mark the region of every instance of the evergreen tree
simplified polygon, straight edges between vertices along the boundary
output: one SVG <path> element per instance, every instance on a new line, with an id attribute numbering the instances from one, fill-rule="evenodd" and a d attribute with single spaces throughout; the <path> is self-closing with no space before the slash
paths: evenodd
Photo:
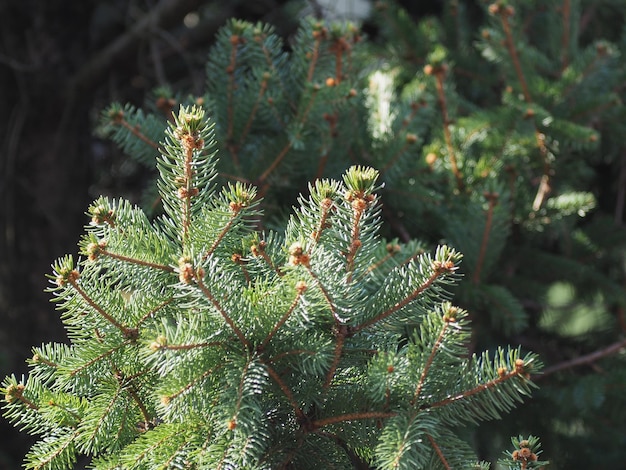
<path id="1" fill-rule="evenodd" d="M 159 96 L 154 103 L 201 100 L 215 117 L 222 158 L 218 167 L 222 177 L 260 184 L 268 225 L 277 227 L 310 177 L 337 177 L 353 163 L 378 168 L 382 184 L 384 235 L 405 242 L 420 240 L 430 247 L 442 241 L 465 254 L 462 270 L 466 280 L 455 289 L 455 302 L 472 313 L 472 349 L 492 349 L 511 342 L 539 352 L 548 366 L 533 413 L 519 414 L 508 427 L 481 426 L 480 446 L 494 449 L 494 436 L 529 432 L 541 434 L 562 466 L 602 464 L 607 467 L 620 465 L 620 450 L 626 438 L 622 400 L 615 383 L 624 384 L 622 349 L 626 307 L 624 257 L 626 242 L 624 223 L 626 168 L 623 157 L 625 68 L 622 60 L 626 39 L 622 26 L 626 13 L 623 2 L 547 1 L 446 1 L 440 16 L 415 19 L 393 1 L 378 1 L 368 29 L 374 32 L 370 41 L 352 25 L 308 21 L 288 48 L 264 26 L 234 23 L 226 27 L 208 56 L 206 95 L 184 99 L 184 94 Z M 106 128 L 125 150 L 139 143 L 129 130 L 116 126 Z M 152 125 L 137 111 L 128 107 L 128 122 L 148 132 Z M 597 425 L 608 422 L 615 431 L 607 440 Z"/>
<path id="2" fill-rule="evenodd" d="M 454 364 L 461 365 L 461 351 L 490 351 L 477 365 L 507 356 L 506 370 L 514 370 L 502 344 L 523 344 L 516 354 L 535 349 L 548 365 L 537 397 L 510 421 L 482 424 L 472 440 L 487 454 L 506 445 L 498 436 L 529 432 L 542 435 L 558 467 L 602 465 L 609 468 L 621 465 L 620 451 L 626 435 L 620 386 L 626 383 L 622 356 L 625 302 L 623 263 L 626 241 L 623 225 L 626 172 L 623 157 L 625 68 L 621 57 L 626 41 L 622 25 L 626 12 L 621 2 L 549 1 L 454 1 L 446 2 L 441 16 L 415 19 L 393 1 L 376 1 L 369 39 L 355 25 L 308 18 L 288 45 L 268 25 L 233 20 L 221 30 L 208 56 L 206 89 L 201 96 L 159 88 L 144 109 L 115 103 L 103 113 L 101 132 L 113 138 L 128 155 L 152 169 L 157 154 L 169 155 L 171 143 L 160 142 L 179 104 L 210 115 L 220 159 L 211 161 L 217 186 L 228 188 L 220 201 L 257 190 L 240 222 L 229 224 L 229 212 L 187 244 L 216 244 L 216 255 L 224 247 L 250 287 L 232 287 L 256 299 L 259 279 L 274 286 L 271 276 L 288 277 L 265 272 L 257 263 L 265 256 L 275 266 L 290 266 L 289 258 L 308 254 L 311 237 L 319 247 L 329 242 L 317 234 L 332 228 L 336 245 L 326 247 L 328 269 L 337 271 L 333 286 L 338 318 L 366 323 L 341 313 L 366 300 L 345 286 L 362 279 L 364 292 L 403 295 L 401 279 L 413 279 L 406 270 L 392 277 L 392 266 L 421 253 L 434 252 L 444 242 L 453 253 L 463 252 L 462 283 L 447 286 L 462 314 Z M 392 358 L 425 355 L 438 324 L 428 319 L 434 310 L 445 317 L 443 292 L 438 290 L 431 305 L 420 307 L 419 321 L 399 311 L 375 324 L 398 336 L 387 347 L 344 344 L 307 370 L 325 383 L 329 369 L 340 376 L 353 348 L 383 350 Z M 148 186 L 143 203 L 146 216 L 133 215 L 152 236 L 139 232 L 130 258 L 154 260 L 144 252 L 156 238 L 177 240 L 165 220 L 213 214 L 218 202 L 189 205 L 186 216 L 172 214 L 179 202 L 167 197 L 165 169 L 185 179 L 161 159 L 158 185 Z M 333 422 L 330 432 L 344 458 L 383 465 L 387 439 L 406 414 L 375 421 Z M 331 212 L 342 221 L 343 236 L 318 212 L 326 191 L 354 191 L 349 182 L 367 168 L 378 168 L 376 194 L 384 204 L 374 204 L 354 238 L 350 206 Z M 370 357 L 351 363 L 345 384 L 356 385 L 358 373 L 373 387 L 375 374 L 384 375 L 384 365 Z M 199 254 L 158 248 L 161 266 L 200 268 Z M 139 214 L 138 208 L 103 200 L 95 204 L 105 221 L 109 210 Z M 326 398 L 300 406 L 306 417 L 329 411 Z M 334 429 L 336 424 L 348 433 L 373 432 L 381 441 L 351 440 Z M 380 405 L 384 386 L 377 396 L 356 393 L 356 401 Z M 281 311 L 279 306 L 259 307 L 250 299 L 242 312 Z M 257 325 L 253 337 L 239 330 L 251 345 L 269 331 Z M 82 244 L 95 250 L 106 234 L 92 231 L 95 236 Z M 459 430 L 427 428 L 424 433 L 434 438 Z M 485 417 L 454 416 L 446 425 Z M 169 258 L 175 254 L 190 257 L 180 266 Z M 361 334 L 345 334 L 344 342 L 364 340 Z M 314 393 L 286 383 L 289 393 Z M 150 342 L 172 341 L 165 330 Z M 198 197 L 216 202 L 212 188 Z M 610 440 L 597 425 L 614 427 Z M 346 280 L 338 273 L 365 271 Z M 403 462 L 434 454 L 418 452 Z M 286 319 L 271 337 L 291 325 Z M 163 405 L 155 406 L 155 415 L 162 419 Z M 197 289 L 192 273 L 188 294 Z M 321 327 L 320 316 L 305 317 Z M 597 375 L 598 363 L 611 373 Z M 354 412 L 336 408 L 336 417 Z M 313 293 L 310 279 L 303 297 Z M 236 344 L 246 345 L 232 329 Z M 587 375 L 580 366 L 595 365 Z M 190 309 L 202 307 L 186 298 Z M 157 373 L 171 372 L 161 363 Z M 263 208 L 263 219 L 253 211 Z"/>
<path id="3" fill-rule="evenodd" d="M 466 311 L 449 303 L 447 287 L 456 282 L 460 253 L 442 244 L 432 256 L 419 243 L 390 244 L 380 237 L 379 173 L 370 167 L 352 166 L 340 181 L 320 178 L 310 185 L 308 197 L 302 196 L 283 233 L 256 231 L 259 216 L 257 188 L 239 182 L 219 187 L 214 182 L 216 165 L 212 125 L 200 107 L 182 108 L 168 128 L 157 163 L 160 176 L 158 186 L 164 213 L 152 221 L 137 207 L 124 200 L 97 199 L 89 209 L 91 221 L 80 244 L 82 260 L 68 255 L 54 262 L 51 289 L 67 329 L 70 344 L 47 344 L 35 349 L 28 378 L 7 377 L 3 384 L 6 417 L 39 439 L 27 456 L 26 469 L 70 469 L 80 454 L 91 456 L 92 469 L 214 468 L 486 468 L 454 431 L 459 425 L 498 418 L 531 392 L 530 374 L 539 371 L 539 359 L 516 348 L 499 349 L 495 354 L 466 355 L 470 332 Z"/>

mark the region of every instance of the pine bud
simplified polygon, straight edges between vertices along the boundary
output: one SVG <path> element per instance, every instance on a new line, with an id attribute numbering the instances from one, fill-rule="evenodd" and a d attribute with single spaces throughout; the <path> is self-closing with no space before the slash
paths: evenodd
<path id="1" fill-rule="evenodd" d="M 193 280 L 194 276 L 194 270 L 192 265 L 189 259 L 185 257 L 181 257 L 179 260 L 179 265 L 178 269 L 179 273 L 179 279 L 181 283 L 187 284 L 191 284 Z"/>
<path id="2" fill-rule="evenodd" d="M 167 344 L 167 339 L 164 335 L 159 335 L 154 341 L 150 343 L 149 348 L 152 352 L 154 352 L 166 346 Z"/>
<path id="3" fill-rule="evenodd" d="M 25 390 L 25 386 L 22 384 L 18 384 L 16 385 L 12 384 L 6 389 L 5 398 L 5 402 L 12 403 L 20 399 L 23 395 L 23 391 Z"/>

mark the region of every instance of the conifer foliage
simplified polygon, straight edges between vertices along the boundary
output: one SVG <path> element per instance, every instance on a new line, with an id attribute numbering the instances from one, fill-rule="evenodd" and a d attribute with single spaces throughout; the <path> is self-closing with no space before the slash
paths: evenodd
<path id="1" fill-rule="evenodd" d="M 208 54 L 206 90 L 198 96 L 162 91 L 141 110 L 114 104 L 128 121 L 105 118 L 103 129 L 133 157 L 133 146 L 143 146 L 151 154 L 150 135 L 159 135 L 165 123 L 163 103 L 203 103 L 214 118 L 221 155 L 217 168 L 222 180 L 257 183 L 267 219 L 276 227 L 308 180 L 323 176 L 337 178 L 352 164 L 377 167 L 381 184 L 383 230 L 389 238 L 424 241 L 430 246 L 443 242 L 462 252 L 465 281 L 455 288 L 455 302 L 473 314 L 473 344 L 479 350 L 513 342 L 539 353 L 548 365 L 534 402 L 542 411 L 520 414 L 503 435 L 531 432 L 542 435 L 544 444 L 561 459 L 558 466 L 621 466 L 621 447 L 625 438 L 623 397 L 617 391 L 626 386 L 623 352 L 626 327 L 624 208 L 626 204 L 625 116 L 626 42 L 623 26 L 626 10 L 624 1 L 447 0 L 439 17 L 413 18 L 393 0 L 376 1 L 371 23 L 377 28 L 374 38 L 365 38 L 354 26 L 308 19 L 290 44 L 283 44 L 268 26 L 229 22 Z M 607 422 L 618 431 L 608 440 L 602 435 Z M 488 448 L 497 433 L 486 430 L 482 438 Z M 555 303 L 555 291 L 568 294 Z"/>
<path id="2" fill-rule="evenodd" d="M 70 469 L 80 454 L 90 456 L 92 469 L 234 468 L 462 468 L 478 464 L 468 445 L 454 434 L 457 426 L 500 417 L 531 392 L 530 374 L 539 370 L 538 358 L 514 348 L 499 349 L 495 354 L 467 355 L 470 329 L 466 312 L 450 303 L 449 287 L 456 283 L 461 254 L 444 244 L 431 253 L 415 242 L 402 245 L 382 239 L 378 171 L 358 165 L 345 171 L 342 180 L 318 179 L 309 185 L 308 195 L 302 195 L 283 232 L 258 231 L 259 201 L 256 187 L 240 183 L 219 186 L 215 182 L 217 159 L 211 121 L 200 107 L 182 107 L 166 130 L 157 164 L 163 214 L 151 221 L 141 209 L 125 201 L 100 198 L 89 207 L 90 222 L 80 244 L 81 259 L 65 256 L 54 262 L 50 288 L 68 333 L 69 344 L 48 344 L 35 348 L 28 378 L 7 377 L 3 384 L 5 417 L 39 439 L 26 458 L 26 469 Z"/>

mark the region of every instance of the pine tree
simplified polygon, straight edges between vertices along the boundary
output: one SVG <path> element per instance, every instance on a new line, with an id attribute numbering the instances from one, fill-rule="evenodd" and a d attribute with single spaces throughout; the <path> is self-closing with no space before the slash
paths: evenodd
<path id="1" fill-rule="evenodd" d="M 623 174 L 623 87 L 625 71 L 620 55 L 626 43 L 618 22 L 606 19 L 625 16 L 623 5 L 608 1 L 588 6 L 584 0 L 558 2 L 447 2 L 441 16 L 415 20 L 392 1 L 375 2 L 377 35 L 369 41 L 355 25 L 307 19 L 292 42 L 286 45 L 270 26 L 233 20 L 220 33 L 208 56 L 206 91 L 201 97 L 159 88 L 144 109 L 115 103 L 103 113 L 102 129 L 132 157 L 152 168 L 157 154 L 171 151 L 161 140 L 179 104 L 200 106 L 212 119 L 219 156 L 211 181 L 230 190 L 220 200 L 232 202 L 227 195 L 257 192 L 240 224 L 228 255 L 246 280 L 273 281 L 257 262 L 266 255 L 273 266 L 290 265 L 289 258 L 309 255 L 307 241 L 328 230 L 317 205 L 325 198 L 326 185 L 340 193 L 350 189 L 348 169 L 378 168 L 376 196 L 384 201 L 366 219 L 360 247 L 353 246 L 350 211 L 337 214 L 345 231 L 329 269 L 355 258 L 349 271 L 373 267 L 367 276 L 380 276 L 366 292 L 399 289 L 408 272 L 391 277 L 394 262 L 427 253 L 443 243 L 465 259 L 452 278 L 462 271 L 465 281 L 447 287 L 457 306 L 443 307 L 443 291 L 436 291 L 438 301 L 420 308 L 420 322 L 396 312 L 379 323 L 399 336 L 384 351 L 392 358 L 426 355 L 438 325 L 430 317 L 435 310 L 444 318 L 449 307 L 462 312 L 455 351 L 490 350 L 473 364 L 505 359 L 507 371 L 515 369 L 501 344 L 524 344 L 515 358 L 526 357 L 522 350 L 537 349 L 548 366 L 538 397 L 515 416 L 515 428 L 481 424 L 485 445 L 502 444 L 493 436 L 530 432 L 547 436 L 551 456 L 559 454 L 559 465 L 618 465 L 623 418 L 616 383 L 624 384 L 623 359 L 613 354 L 623 349 L 624 271 L 617 262 L 624 255 L 623 191 L 615 176 L 609 184 L 598 179 L 598 167 L 613 175 Z M 336 422 L 347 433 L 373 433 L 383 438 L 374 446 L 337 434 L 341 458 L 385 464 L 382 455 L 395 447 L 389 433 L 400 435 L 401 414 L 375 421 Z M 147 189 L 143 205 L 146 215 L 133 215 L 144 228 L 155 215 L 175 221 L 172 212 L 178 202 L 164 196 L 162 162 L 159 192 Z M 226 210 L 222 220 L 195 237 L 221 249 L 231 236 L 218 237 L 230 219 Z M 138 244 L 127 257 L 135 259 L 152 243 L 175 235 L 167 223 L 157 236 L 135 232 Z M 331 351 L 324 362 L 305 366 L 323 382 L 331 368 L 339 375 L 343 358 Z M 197 252 L 180 261 L 159 244 L 162 266 L 197 269 Z M 101 223 L 113 213 L 143 214 L 126 203 L 96 202 Z M 564 374 L 559 372 L 602 360 L 611 374 Z M 365 376 L 374 390 L 374 370 L 395 384 L 396 362 L 391 377 L 369 356 Z M 354 294 L 336 278 L 332 287 L 341 290 L 339 310 L 352 308 Z M 103 232 L 83 242 L 84 253 L 98 258 Z M 619 431 L 608 440 L 595 424 L 600 414 Z M 165 330 L 150 341 L 162 353 L 171 340 Z M 384 403 L 380 387 L 376 395 L 356 394 L 363 403 Z M 427 428 L 424 435 L 448 438 L 456 430 Z M 300 410 L 314 421 L 323 404 L 316 403 Z M 440 455 L 463 458 L 468 448 L 454 441 L 455 452 Z M 487 416 L 454 416 L 451 420 L 479 420 Z M 5 385 L 19 395 L 20 389 L 17 380 Z M 583 420 L 579 435 L 569 431 Z M 119 295 L 127 296 L 141 290 L 134 287 Z M 427 456 L 405 455 L 403 462 Z M 346 333 L 345 341 L 363 339 Z M 303 298 L 313 292 L 309 281 Z M 298 206 L 295 218 L 287 208 Z M 346 384 L 356 379 L 347 372 Z"/>
<path id="2" fill-rule="evenodd" d="M 467 313 L 449 302 L 447 287 L 456 282 L 460 253 L 443 245 L 432 255 L 416 242 L 402 246 L 380 239 L 380 206 L 376 169 L 354 165 L 344 173 L 343 181 L 320 179 L 311 184 L 282 234 L 254 230 L 259 217 L 257 188 L 239 182 L 220 187 L 214 184 L 216 159 L 212 125 L 200 107 L 181 108 L 161 145 L 158 188 L 165 213 L 151 222 L 141 209 L 123 200 L 97 199 L 89 209 L 91 220 L 80 243 L 82 259 L 65 256 L 54 263 L 51 289 L 67 329 L 70 344 L 47 344 L 35 349 L 28 379 L 9 377 L 4 381 L 5 415 L 27 432 L 41 437 L 28 455 L 26 468 L 70 469 L 79 454 L 92 456 L 92 468 L 362 468 L 460 468 L 476 461 L 469 447 L 454 434 L 455 426 L 498 417 L 531 392 L 530 374 L 538 370 L 538 358 L 514 348 L 500 350 L 494 355 L 466 356 L 469 333 Z"/>
<path id="3" fill-rule="evenodd" d="M 623 261 L 626 236 L 624 229 L 624 87 L 626 72 L 622 59 L 626 42 L 622 26 L 626 13 L 622 2 L 472 1 L 447 1 L 440 16 L 415 19 L 393 1 L 376 1 L 371 41 L 353 25 L 307 21 L 289 48 L 265 26 L 236 22 L 227 26 L 208 55 L 206 94 L 194 99 L 161 91 L 153 103 L 203 101 L 216 120 L 222 158 L 217 169 L 224 178 L 260 184 L 268 225 L 277 227 L 310 177 L 339 177 L 343 169 L 355 164 L 379 168 L 385 236 L 407 242 L 417 239 L 430 246 L 443 242 L 465 254 L 461 270 L 467 280 L 454 289 L 456 303 L 472 313 L 472 348 L 491 349 L 511 342 L 539 352 L 548 365 L 535 414 L 525 413 L 503 433 L 484 425 L 487 441 L 499 434 L 518 434 L 520 424 L 529 432 L 550 436 L 549 445 L 564 460 L 558 465 L 618 465 L 624 435 L 621 399 L 612 383 L 624 384 L 622 357 L 625 307 Z M 138 110 L 127 108 L 129 127 L 124 128 L 104 118 L 105 129 L 126 150 L 139 141 L 127 129 L 147 131 L 153 126 Z M 609 440 L 600 437 L 598 414 L 619 431 Z M 610 374 L 596 374 L 598 360 Z M 585 423 L 583 432 L 574 432 L 581 418 Z M 158 111 L 147 115 L 159 123 Z M 148 102 L 147 110 L 159 108 Z"/>

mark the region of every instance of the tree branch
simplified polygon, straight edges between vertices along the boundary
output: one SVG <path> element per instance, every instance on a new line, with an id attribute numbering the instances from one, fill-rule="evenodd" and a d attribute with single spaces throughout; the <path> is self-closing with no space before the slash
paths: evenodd
<path id="1" fill-rule="evenodd" d="M 579 366 L 593 363 L 603 358 L 617 353 L 626 347 L 626 338 L 625 338 L 604 348 L 582 356 L 579 356 L 570 360 L 564 361 L 547 368 L 540 374 L 533 376 L 533 380 L 537 380 L 545 377 L 560 371 Z"/>

